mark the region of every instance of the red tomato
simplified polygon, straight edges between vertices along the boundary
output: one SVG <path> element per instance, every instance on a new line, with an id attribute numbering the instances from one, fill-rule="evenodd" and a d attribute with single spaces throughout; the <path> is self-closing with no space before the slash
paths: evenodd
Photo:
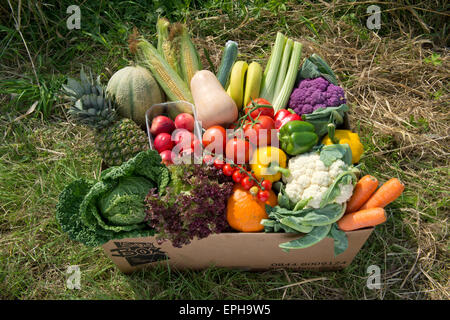
<path id="1" fill-rule="evenodd" d="M 202 139 L 202 143 L 205 148 L 209 151 L 213 153 L 216 153 L 223 154 L 225 150 L 226 144 L 226 130 L 221 126 L 213 126 L 209 128 L 208 128 L 203 135 Z M 207 146 L 210 145 L 209 147 Z"/>
<path id="2" fill-rule="evenodd" d="M 251 180 L 249 176 L 245 176 L 241 181 L 241 185 L 245 188 L 243 189 L 249 190 L 254 184 L 253 180 Z"/>
<path id="3" fill-rule="evenodd" d="M 271 107 L 260 107 L 254 110 L 250 113 L 250 117 L 254 119 L 255 119 L 260 115 L 268 116 L 273 118 L 274 114 L 274 110 L 270 102 L 262 98 L 258 98 L 254 100 L 253 101 L 255 105 L 267 105 Z M 248 105 L 244 108 L 244 113 L 246 114 L 254 107 L 251 100 Z"/>
<path id="4" fill-rule="evenodd" d="M 211 155 L 207 154 L 205 155 L 204 155 L 203 159 L 203 163 L 207 165 L 212 165 L 214 163 L 214 159 Z"/>
<path id="5" fill-rule="evenodd" d="M 244 176 L 243 175 L 240 171 L 239 169 L 235 169 L 235 170 L 232 175 L 232 178 L 235 183 L 240 183 Z"/>
<path id="6" fill-rule="evenodd" d="M 214 161 L 214 166 L 218 169 L 222 169 L 225 164 L 226 163 L 222 160 L 218 158 L 217 157 Z"/>
<path id="7" fill-rule="evenodd" d="M 203 148 L 201 143 L 200 140 L 194 138 L 194 139 L 191 144 L 191 148 L 196 156 L 201 157 Z"/>
<path id="8" fill-rule="evenodd" d="M 267 180 L 263 180 L 261 183 L 262 186 L 265 190 L 270 191 L 272 187 L 272 185 L 271 181 Z"/>
<path id="9" fill-rule="evenodd" d="M 244 134 L 249 140 L 253 144 L 259 147 L 269 146 L 271 144 L 272 136 L 272 132 L 275 128 L 275 123 L 273 119 L 267 116 L 260 116 L 257 121 L 257 123 L 253 125 L 251 123 L 247 123 L 244 127 Z"/>
<path id="10" fill-rule="evenodd" d="M 234 168 L 229 164 L 225 164 L 222 169 L 223 173 L 227 176 L 231 176 L 233 174 L 234 170 Z"/>
<path id="11" fill-rule="evenodd" d="M 248 143 L 250 142 L 237 138 L 233 138 L 227 142 L 226 147 L 226 158 L 232 160 L 235 164 L 239 164 L 248 163 L 251 156 L 253 152 L 253 147 Z"/>
<path id="12" fill-rule="evenodd" d="M 257 195 L 257 198 L 262 202 L 264 202 L 268 200 L 270 196 L 270 194 L 268 190 L 260 190 Z"/>

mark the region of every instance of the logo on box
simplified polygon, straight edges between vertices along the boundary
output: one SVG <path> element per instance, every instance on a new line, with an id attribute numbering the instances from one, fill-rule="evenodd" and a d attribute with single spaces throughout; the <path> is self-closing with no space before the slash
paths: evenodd
<path id="1" fill-rule="evenodd" d="M 152 243 L 138 242 L 123 242 L 115 241 L 116 249 L 111 249 L 112 256 L 119 257 L 124 257 L 131 266 L 134 266 L 151 263 L 163 260 L 169 259 L 166 253 Z"/>

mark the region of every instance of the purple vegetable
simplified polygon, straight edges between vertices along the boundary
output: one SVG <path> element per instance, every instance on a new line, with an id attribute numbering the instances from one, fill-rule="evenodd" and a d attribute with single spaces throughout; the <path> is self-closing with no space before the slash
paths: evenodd
<path id="1" fill-rule="evenodd" d="M 305 79 L 300 82 L 298 87 L 293 90 L 289 100 L 289 108 L 293 109 L 298 115 L 309 114 L 319 108 L 335 107 L 346 103 L 344 92 L 342 88 L 331 83 L 322 77 L 319 77 L 314 79 Z"/>
<path id="2" fill-rule="evenodd" d="M 226 209 L 227 201 L 232 192 L 234 182 L 213 166 L 190 164 L 184 165 L 173 165 L 167 166 L 171 173 L 171 182 L 162 195 L 158 194 L 156 188 L 151 189 L 146 198 L 146 220 L 149 226 L 155 229 L 158 239 L 171 241 L 175 248 L 187 244 L 196 237 L 202 239 L 213 233 L 219 233 L 225 231 L 228 227 L 226 216 Z"/>

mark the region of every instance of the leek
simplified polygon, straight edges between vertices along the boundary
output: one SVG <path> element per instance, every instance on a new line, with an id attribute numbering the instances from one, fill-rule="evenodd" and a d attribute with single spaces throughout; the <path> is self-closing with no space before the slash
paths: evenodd
<path id="1" fill-rule="evenodd" d="M 295 41 L 293 47 L 292 53 L 290 59 L 289 66 L 282 88 L 280 92 L 273 102 L 274 112 L 278 112 L 280 109 L 284 109 L 286 106 L 295 83 L 298 70 L 300 63 L 302 44 L 299 42 Z"/>
<path id="2" fill-rule="evenodd" d="M 281 64 L 277 77 L 276 85 L 275 87 L 274 94 L 274 98 L 278 97 L 284 83 L 287 71 L 289 64 L 291 53 L 294 41 L 292 39 L 288 39 L 285 46 L 282 57 Z"/>
<path id="3" fill-rule="evenodd" d="M 281 61 L 284 45 L 286 41 L 286 37 L 282 33 L 278 32 L 277 34 L 275 43 L 271 53 L 270 64 L 268 64 L 268 70 L 263 82 L 263 86 L 261 90 L 261 98 L 263 98 L 270 102 L 272 102 L 273 97 L 279 69 Z"/>

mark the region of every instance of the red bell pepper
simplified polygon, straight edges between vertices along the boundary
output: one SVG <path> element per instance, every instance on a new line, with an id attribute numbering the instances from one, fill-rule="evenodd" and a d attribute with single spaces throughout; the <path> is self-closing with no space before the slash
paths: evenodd
<path id="1" fill-rule="evenodd" d="M 302 121 L 301 117 L 295 113 L 286 109 L 281 109 L 276 113 L 274 117 L 275 123 L 275 128 L 278 130 L 285 124 L 291 121 L 297 120 Z"/>

